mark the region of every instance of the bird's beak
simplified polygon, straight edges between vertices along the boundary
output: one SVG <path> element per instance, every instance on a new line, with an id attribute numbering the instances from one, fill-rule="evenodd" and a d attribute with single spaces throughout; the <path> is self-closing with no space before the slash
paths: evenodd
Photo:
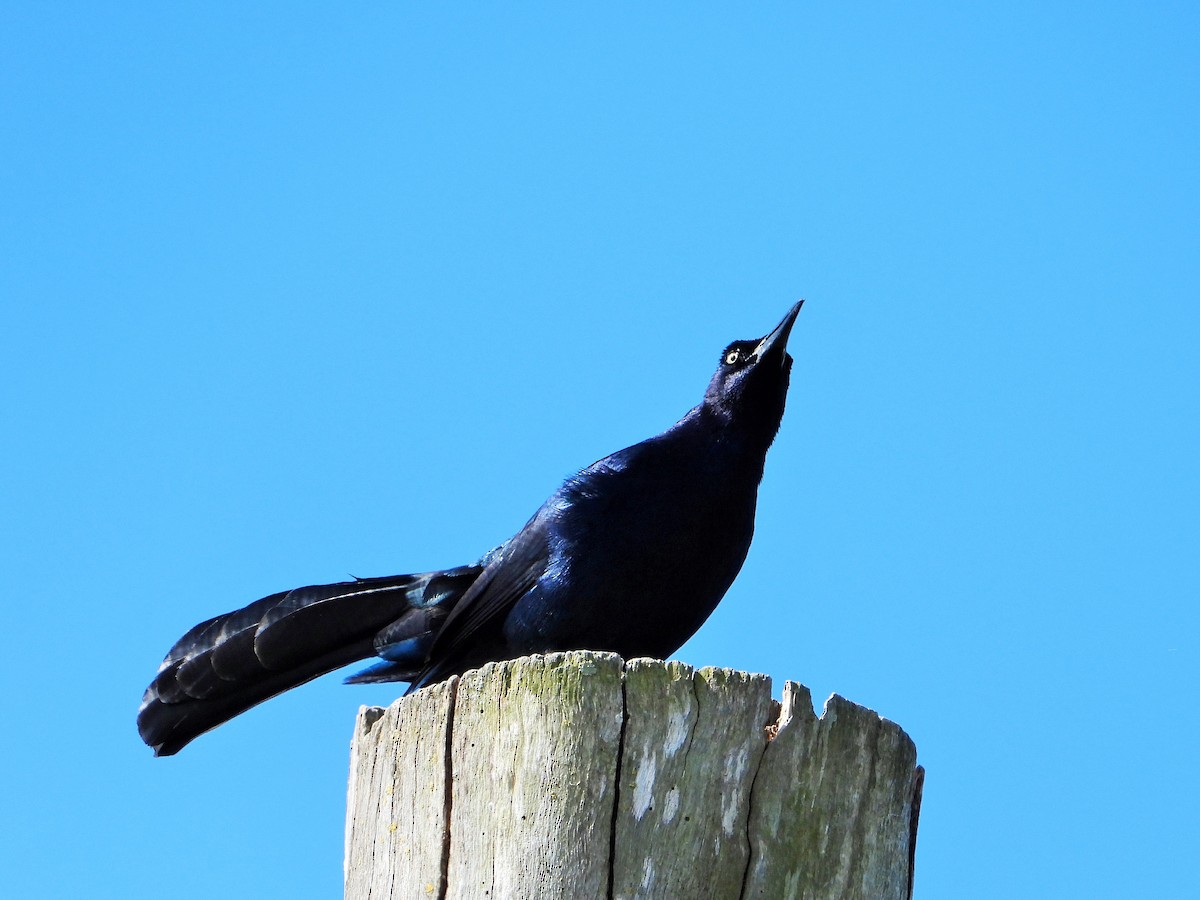
<path id="1" fill-rule="evenodd" d="M 773 331 L 763 338 L 753 352 L 753 356 L 757 359 L 762 359 L 778 347 L 781 364 L 785 356 L 784 350 L 791 330 L 804 301 L 800 300 L 792 307 Z"/>

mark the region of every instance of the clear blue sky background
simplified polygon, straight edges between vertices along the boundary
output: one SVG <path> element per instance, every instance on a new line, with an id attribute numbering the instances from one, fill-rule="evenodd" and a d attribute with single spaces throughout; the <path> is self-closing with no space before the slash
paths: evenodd
<path id="1" fill-rule="evenodd" d="M 755 546 L 737 584 L 680 658 L 765 672 L 869 705 L 909 730 L 929 771 L 916 872 L 919 898 L 1200 897 L 1196 856 L 1200 422 L 1199 9 L 1194 3 L 822 4 L 599 6 L 380 3 L 128 4 L 6 2 L 0 12 L 0 332 L 5 606 L 0 894 L 13 897 L 338 897 L 347 748 L 356 706 L 390 701 L 395 691 L 344 687 L 332 676 L 263 706 L 164 761 L 137 740 L 133 712 L 165 649 L 192 623 L 284 587 L 463 563 L 512 534 L 565 474 L 665 427 L 696 403 L 726 341 L 764 334 L 798 296 L 808 300 L 790 345 L 797 360 L 788 415 L 767 464 Z"/>

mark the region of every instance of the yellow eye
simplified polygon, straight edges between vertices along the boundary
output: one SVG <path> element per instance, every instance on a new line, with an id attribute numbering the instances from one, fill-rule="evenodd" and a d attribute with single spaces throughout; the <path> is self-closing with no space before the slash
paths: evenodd
<path id="1" fill-rule="evenodd" d="M 728 365 L 732 365 L 738 362 L 740 358 L 740 352 L 735 349 L 728 352 L 725 358 L 725 363 Z"/>

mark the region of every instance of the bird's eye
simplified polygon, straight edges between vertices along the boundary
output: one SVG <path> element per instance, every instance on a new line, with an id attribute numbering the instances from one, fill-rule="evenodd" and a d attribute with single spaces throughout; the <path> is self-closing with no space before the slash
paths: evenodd
<path id="1" fill-rule="evenodd" d="M 740 358 L 740 352 L 735 349 L 730 351 L 726 354 L 725 363 L 728 365 L 736 364 Z"/>

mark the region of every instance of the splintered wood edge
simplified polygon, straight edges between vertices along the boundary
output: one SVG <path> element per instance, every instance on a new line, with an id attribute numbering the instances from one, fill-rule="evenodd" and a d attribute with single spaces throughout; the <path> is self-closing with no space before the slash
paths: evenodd
<path id="1" fill-rule="evenodd" d="M 756 776 L 750 826 L 752 855 L 743 886 L 743 898 L 767 898 L 792 895 L 813 898 L 911 898 L 917 822 L 924 771 L 916 763 L 916 746 L 899 725 L 835 693 L 828 698 L 819 717 L 814 714 L 810 690 L 794 682 L 786 682 L 777 723 L 768 728 L 771 739 Z"/>

